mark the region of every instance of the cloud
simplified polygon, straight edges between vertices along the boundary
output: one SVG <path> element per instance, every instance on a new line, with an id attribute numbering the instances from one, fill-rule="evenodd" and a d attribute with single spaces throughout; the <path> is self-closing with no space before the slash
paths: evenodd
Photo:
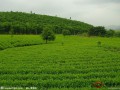
<path id="1" fill-rule="evenodd" d="M 103 4 L 116 3 L 114 4 L 119 3 L 120 3 L 120 0 L 75 0 L 74 3 L 77 4 L 83 4 L 83 5 L 87 4 L 91 5 L 96 4 Z"/>
<path id="2" fill-rule="evenodd" d="M 93 3 L 100 3 L 98 4 L 103 3 L 120 3 L 120 0 L 88 0 L 91 1 Z"/>

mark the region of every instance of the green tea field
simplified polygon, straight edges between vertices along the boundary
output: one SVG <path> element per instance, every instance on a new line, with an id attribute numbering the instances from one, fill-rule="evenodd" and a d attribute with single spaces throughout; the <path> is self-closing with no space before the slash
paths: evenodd
<path id="1" fill-rule="evenodd" d="M 120 38 L 90 37 L 74 36 L 67 36 L 57 35 L 55 41 L 49 41 L 48 44 L 44 44 L 46 43 L 41 39 L 40 35 L 16 35 L 12 37 L 8 35 L 1 35 L 0 38 L 0 85 L 2 88 L 7 87 L 20 87 L 26 89 L 28 88 L 30 90 L 33 86 L 33 89 L 44 90 L 98 90 L 99 85 L 95 85 L 96 82 L 101 82 L 102 84 L 100 88 L 100 90 L 109 90 L 111 87 L 116 88 L 120 88 Z"/>

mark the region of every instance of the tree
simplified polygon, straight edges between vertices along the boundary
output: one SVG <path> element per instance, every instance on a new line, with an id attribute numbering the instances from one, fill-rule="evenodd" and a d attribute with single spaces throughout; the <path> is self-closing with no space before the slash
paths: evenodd
<path id="1" fill-rule="evenodd" d="M 106 36 L 109 37 L 113 37 L 115 33 L 115 31 L 114 30 L 110 30 L 106 32 Z"/>
<path id="2" fill-rule="evenodd" d="M 11 36 L 12 39 L 14 33 L 14 29 L 12 27 L 9 32 L 9 33 Z"/>
<path id="3" fill-rule="evenodd" d="M 68 30 L 63 30 L 62 32 L 64 36 L 69 35 L 70 35 L 70 31 Z"/>
<path id="4" fill-rule="evenodd" d="M 45 39 L 46 43 L 47 45 L 47 41 L 54 41 L 55 39 L 55 35 L 51 28 L 49 27 L 45 27 L 44 29 L 43 27 L 42 37 L 44 41 Z"/>
<path id="5" fill-rule="evenodd" d="M 120 32 L 118 31 L 116 31 L 115 34 L 115 36 L 120 37 Z"/>
<path id="6" fill-rule="evenodd" d="M 93 27 L 89 30 L 88 34 L 91 36 L 105 36 L 106 35 L 106 31 L 104 27 L 102 26 L 96 26 L 98 27 Z"/>
<path id="7" fill-rule="evenodd" d="M 14 30 L 11 26 L 9 33 L 11 36 L 11 44 L 13 44 L 13 40 Z"/>

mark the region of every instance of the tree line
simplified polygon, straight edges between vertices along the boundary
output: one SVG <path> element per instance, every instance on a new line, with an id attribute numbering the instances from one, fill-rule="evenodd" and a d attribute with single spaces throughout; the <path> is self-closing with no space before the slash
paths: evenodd
<path id="1" fill-rule="evenodd" d="M 97 27 L 93 27 L 88 31 L 88 35 L 91 36 L 96 36 L 107 37 L 111 37 L 115 36 L 120 37 L 120 32 L 116 32 L 115 30 L 109 29 L 111 30 L 106 30 L 105 27 L 101 26 L 95 26 Z"/>

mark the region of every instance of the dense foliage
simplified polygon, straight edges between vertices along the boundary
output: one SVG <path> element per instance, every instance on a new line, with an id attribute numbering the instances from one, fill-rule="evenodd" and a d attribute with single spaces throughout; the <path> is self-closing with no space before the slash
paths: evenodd
<path id="1" fill-rule="evenodd" d="M 114 36 L 120 37 L 120 31 L 116 31 L 118 32 L 115 32 Z"/>
<path id="2" fill-rule="evenodd" d="M 113 30 L 109 30 L 106 32 L 106 36 L 109 37 L 113 37 L 115 35 L 115 31 Z"/>
<path id="3" fill-rule="evenodd" d="M 69 35 L 70 35 L 70 31 L 68 30 L 63 30 L 62 32 L 64 36 Z"/>
<path id="4" fill-rule="evenodd" d="M 106 31 L 104 27 L 102 26 L 96 26 L 98 27 L 93 27 L 88 31 L 90 32 L 88 32 L 90 36 L 105 36 L 106 35 Z"/>
<path id="5" fill-rule="evenodd" d="M 61 18 L 53 16 L 41 15 L 33 13 L 29 13 L 17 12 L 0 12 L 0 34 L 7 34 L 11 32 L 11 30 L 13 30 L 12 32 L 15 34 L 38 34 L 42 33 L 44 27 L 49 25 L 53 27 L 53 31 L 58 34 L 62 33 L 62 30 L 65 29 L 70 30 L 71 34 L 74 34 L 86 32 L 93 26 L 88 24 L 87 24 L 83 22 L 71 20 L 69 19 Z"/>

